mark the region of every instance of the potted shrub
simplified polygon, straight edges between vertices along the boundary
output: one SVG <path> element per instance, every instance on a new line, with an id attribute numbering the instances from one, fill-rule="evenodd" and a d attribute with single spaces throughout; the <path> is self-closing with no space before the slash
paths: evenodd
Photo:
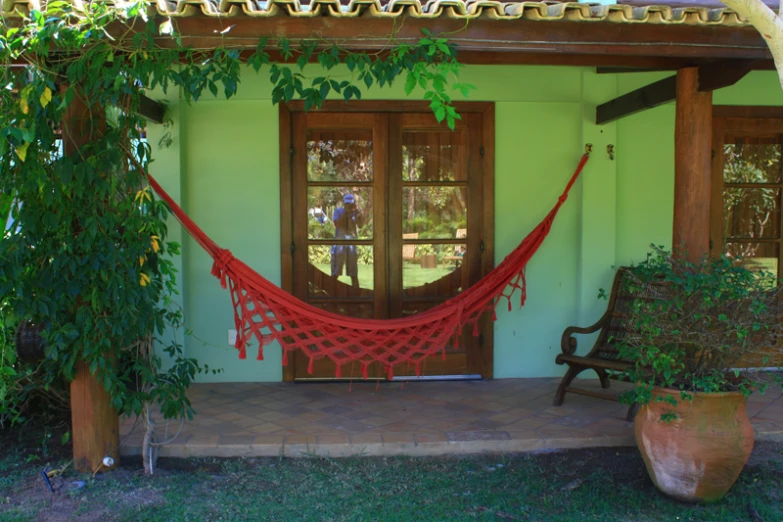
<path id="1" fill-rule="evenodd" d="M 745 268 L 738 260 L 725 257 L 707 259 L 695 265 L 657 248 L 645 262 L 633 268 L 624 283 L 634 298 L 630 307 L 628 326 L 619 339 L 621 357 L 633 364 L 626 377 L 637 385 L 622 397 L 622 401 L 641 405 L 635 419 L 635 437 L 649 473 L 656 486 L 665 493 L 681 500 L 711 502 L 719 500 L 732 486 L 747 461 L 753 446 L 753 430 L 746 412 L 746 399 L 753 392 L 763 392 L 771 382 L 770 373 L 739 371 L 753 355 L 766 367 L 770 360 L 779 361 L 783 311 L 781 288 L 775 276 Z"/>
<path id="2" fill-rule="evenodd" d="M 415 246 L 417 249 L 417 254 L 419 255 L 420 259 L 421 268 L 426 269 L 437 268 L 438 264 L 438 258 L 435 249 L 433 245 L 425 244 Z"/>

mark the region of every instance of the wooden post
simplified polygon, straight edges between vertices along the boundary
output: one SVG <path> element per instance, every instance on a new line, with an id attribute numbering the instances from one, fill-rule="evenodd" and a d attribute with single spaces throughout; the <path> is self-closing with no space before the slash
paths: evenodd
<path id="1" fill-rule="evenodd" d="M 77 471 L 90 472 L 109 470 L 117 466 L 119 462 L 119 417 L 111 402 L 111 398 L 99 380 L 90 372 L 89 365 L 79 360 L 76 365 L 76 375 L 70 386 L 70 394 L 74 467 Z M 106 121 L 105 112 L 99 108 L 86 106 L 79 90 L 67 110 L 62 124 L 64 153 L 69 156 L 77 155 L 81 147 L 105 131 Z M 103 460 L 107 455 L 114 459 L 113 466 L 103 466 Z"/>
<path id="2" fill-rule="evenodd" d="M 680 69 L 677 73 L 676 92 L 675 147 L 675 173 L 673 239 L 672 247 L 676 255 L 681 256 L 694 263 L 698 262 L 709 253 L 710 223 L 710 199 L 712 128 L 712 92 L 698 92 L 698 67 Z"/>

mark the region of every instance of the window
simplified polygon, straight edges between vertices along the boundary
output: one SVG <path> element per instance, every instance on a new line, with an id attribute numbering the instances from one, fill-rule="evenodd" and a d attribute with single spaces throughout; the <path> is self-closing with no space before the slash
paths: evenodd
<path id="1" fill-rule="evenodd" d="M 783 163 L 781 156 L 783 144 L 783 120 L 768 118 L 744 118 L 718 117 L 714 119 L 711 242 L 713 254 L 724 253 L 736 259 L 749 268 L 770 272 L 779 277 L 783 275 L 781 259 L 781 248 L 783 225 L 781 206 L 783 194 Z"/>

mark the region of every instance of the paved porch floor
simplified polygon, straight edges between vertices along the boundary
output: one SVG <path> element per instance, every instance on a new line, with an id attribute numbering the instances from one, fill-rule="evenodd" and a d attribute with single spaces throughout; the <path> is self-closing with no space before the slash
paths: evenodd
<path id="1" fill-rule="evenodd" d="M 507 379 L 487 381 L 400 382 L 289 383 L 197 384 L 188 393 L 197 414 L 192 422 L 186 422 L 175 440 L 161 448 L 160 455 L 174 457 L 297 456 L 409 455 L 413 456 L 491 452 L 513 452 L 581 447 L 634 445 L 633 425 L 625 420 L 627 407 L 618 403 L 568 393 L 563 407 L 553 407 L 551 402 L 560 379 Z M 758 438 L 783 440 L 783 397 L 777 389 L 753 397 L 747 406 Z M 143 429 L 128 418 L 121 423 L 122 455 L 139 455 Z M 180 429 L 180 421 L 160 424 L 156 437 L 159 441 L 170 438 Z M 578 386 L 599 388 L 596 380 L 581 380 Z M 612 383 L 615 393 L 622 391 L 622 383 Z"/>

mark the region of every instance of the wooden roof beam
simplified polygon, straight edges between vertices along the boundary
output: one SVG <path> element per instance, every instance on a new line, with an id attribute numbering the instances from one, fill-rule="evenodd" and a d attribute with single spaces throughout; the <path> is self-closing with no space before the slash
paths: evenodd
<path id="1" fill-rule="evenodd" d="M 235 17 L 230 20 L 216 17 L 186 17 L 174 19 L 174 23 L 183 43 L 194 48 L 211 49 L 217 46 L 228 46 L 238 49 L 255 49 L 261 36 L 284 35 L 296 46 L 300 41 L 316 39 L 324 43 L 337 42 L 346 50 L 388 50 L 391 34 L 395 41 L 412 43 L 420 40 L 424 27 L 434 34 L 448 34 L 449 41 L 457 46 L 460 52 L 470 51 L 526 54 L 605 55 L 697 60 L 718 59 L 770 59 L 770 53 L 761 35 L 752 27 L 709 26 L 674 24 L 582 23 L 567 21 L 550 21 L 544 22 L 524 20 L 505 22 L 479 18 L 466 25 L 464 21 L 445 17 L 429 18 L 406 18 L 402 26 L 397 19 L 360 17 L 335 20 L 329 17 L 275 17 L 261 18 Z M 169 37 L 158 37 L 157 42 L 162 46 L 172 45 Z M 127 30 L 117 27 L 117 34 L 126 34 Z"/>
<path id="2" fill-rule="evenodd" d="M 652 108 L 665 104 L 675 99 L 676 95 L 676 76 L 670 76 L 618 97 L 598 106 L 596 110 L 596 125 L 604 124 Z"/>
<path id="3" fill-rule="evenodd" d="M 165 109 L 165 105 L 146 96 L 147 95 L 142 95 L 138 112 L 139 115 L 154 123 L 161 124 L 164 122 Z"/>
<path id="4" fill-rule="evenodd" d="M 676 76 L 671 76 L 625 94 L 598 106 L 596 110 L 596 123 L 600 125 L 673 101 L 676 97 Z M 754 69 L 755 61 L 726 60 L 698 66 L 698 92 L 708 92 L 733 85 Z"/>

